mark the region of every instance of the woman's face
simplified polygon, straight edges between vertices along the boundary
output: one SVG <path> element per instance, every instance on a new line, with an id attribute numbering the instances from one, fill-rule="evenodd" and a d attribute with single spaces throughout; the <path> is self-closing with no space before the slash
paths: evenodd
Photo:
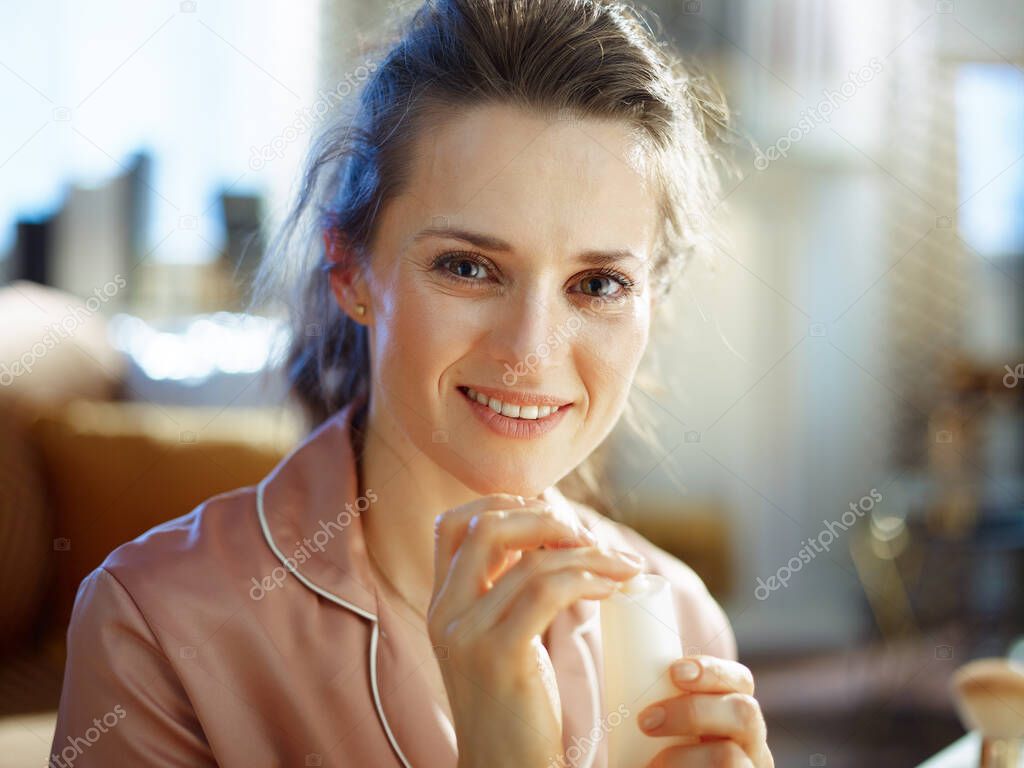
<path id="1" fill-rule="evenodd" d="M 656 202 L 637 165 L 626 124 L 620 122 L 551 120 L 509 106 L 484 106 L 451 119 L 419 141 L 407 189 L 387 205 L 380 220 L 363 295 L 367 301 L 373 380 L 371 427 L 392 438 L 408 442 L 462 484 L 480 494 L 503 492 L 535 496 L 573 470 L 600 444 L 618 420 L 648 339 L 652 303 L 648 271 L 657 217 Z M 543 420 L 502 416 L 470 399 L 465 386 L 513 403 L 517 394 L 540 392 L 568 404 Z M 599 252 L 610 256 L 604 264 L 586 260 Z"/>

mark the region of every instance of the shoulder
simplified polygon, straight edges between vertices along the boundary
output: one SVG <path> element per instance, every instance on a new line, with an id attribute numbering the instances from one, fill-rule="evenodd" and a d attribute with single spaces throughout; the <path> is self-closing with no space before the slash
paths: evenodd
<path id="1" fill-rule="evenodd" d="M 238 640 L 251 641 L 261 624 L 249 621 L 253 603 L 247 593 L 253 575 L 268 567 L 272 554 L 263 542 L 255 509 L 254 487 L 244 487 L 208 498 L 186 514 L 156 526 L 113 550 L 79 585 L 67 633 L 67 662 L 61 716 L 65 729 L 97 706 L 97 699 L 132 703 L 131 711 L 143 713 L 134 719 L 189 739 L 198 750 L 202 740 L 188 692 L 200 690 L 205 672 L 195 661 L 200 650 L 209 658 L 237 655 Z"/>
<path id="2" fill-rule="evenodd" d="M 215 622 L 216 616 L 244 604 L 250 577 L 277 563 L 263 538 L 256 512 L 255 487 L 247 486 L 210 497 L 185 514 L 156 526 L 113 550 L 93 573 L 82 582 L 76 600 L 76 613 L 99 608 L 98 593 L 123 592 L 123 600 L 113 602 L 106 598 L 108 608 L 133 608 L 146 620 L 157 637 L 182 636 L 184 625 L 207 619 Z M 216 610 L 197 610 L 202 606 L 219 606 Z"/>
<path id="3" fill-rule="evenodd" d="M 209 497 L 187 513 L 153 527 L 132 540 L 117 547 L 106 557 L 101 566 L 127 585 L 158 573 L 162 576 L 192 572 L 199 568 L 229 568 L 232 559 L 245 558 L 252 554 L 251 548 L 244 546 L 250 541 L 256 541 L 259 528 L 256 513 L 256 487 L 248 486 Z"/>
<path id="4" fill-rule="evenodd" d="M 702 579 L 693 569 L 671 554 L 657 546 L 629 526 L 610 519 L 588 506 L 574 501 L 573 505 L 577 510 L 583 523 L 601 541 L 613 546 L 636 552 L 644 557 L 648 563 L 647 571 L 665 577 L 670 583 L 676 598 L 677 617 L 686 655 L 706 654 L 733 660 L 737 660 L 737 650 L 734 632 L 725 612 L 708 590 Z"/>

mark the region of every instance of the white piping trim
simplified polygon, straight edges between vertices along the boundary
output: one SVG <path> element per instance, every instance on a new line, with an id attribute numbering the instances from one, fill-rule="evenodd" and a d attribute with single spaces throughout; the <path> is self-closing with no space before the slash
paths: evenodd
<path id="1" fill-rule="evenodd" d="M 374 702 L 391 745 L 405 768 L 413 768 L 400 748 L 385 716 L 380 698 L 376 680 L 377 676 L 376 654 L 379 624 L 375 621 L 372 629 L 370 648 L 370 672 Z"/>
<path id="2" fill-rule="evenodd" d="M 376 656 L 379 628 L 378 616 L 346 601 L 312 582 L 298 571 L 283 554 L 276 545 L 270 533 L 264 510 L 263 497 L 265 479 L 257 485 L 257 512 L 262 532 L 267 543 L 275 555 L 297 579 L 311 590 L 332 602 L 338 604 L 371 621 L 373 625 L 369 650 L 370 678 L 374 704 L 388 739 L 404 768 L 413 768 L 400 748 L 385 715 L 379 692 Z"/>
<path id="3" fill-rule="evenodd" d="M 257 512 L 263 534 L 270 548 L 286 568 L 301 582 L 313 591 L 331 601 L 341 605 L 371 621 L 377 622 L 377 616 L 372 613 L 350 603 L 312 582 L 297 570 L 278 548 L 272 539 L 264 511 L 263 500 L 264 480 L 257 485 Z"/>

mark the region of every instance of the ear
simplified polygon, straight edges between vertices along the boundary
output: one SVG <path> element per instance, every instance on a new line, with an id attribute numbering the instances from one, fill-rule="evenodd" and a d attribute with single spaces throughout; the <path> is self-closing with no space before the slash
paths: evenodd
<path id="1" fill-rule="evenodd" d="M 369 299 L 362 273 L 356 262 L 353 251 L 344 235 L 335 229 L 328 228 L 323 231 L 325 262 L 331 265 L 327 275 L 330 287 L 340 308 L 356 322 L 365 322 L 367 315 L 361 315 L 356 312 L 356 305 L 361 303 L 369 308 Z"/>

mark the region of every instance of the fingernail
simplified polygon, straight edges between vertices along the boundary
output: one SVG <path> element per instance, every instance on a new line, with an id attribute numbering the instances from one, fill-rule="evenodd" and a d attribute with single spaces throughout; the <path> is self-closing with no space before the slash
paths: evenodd
<path id="1" fill-rule="evenodd" d="M 695 680 L 700 674 L 700 668 L 694 661 L 681 661 L 676 663 L 672 667 L 672 675 L 677 681 L 684 682 Z"/>
<path id="2" fill-rule="evenodd" d="M 614 553 L 621 559 L 627 563 L 641 570 L 646 564 L 646 560 L 641 555 L 634 553 L 621 550 L 614 550 Z"/>
<path id="3" fill-rule="evenodd" d="M 648 708 L 648 709 L 641 713 L 639 721 L 641 727 L 645 730 L 651 730 L 656 728 L 662 724 L 665 720 L 665 709 L 659 706 Z"/>

